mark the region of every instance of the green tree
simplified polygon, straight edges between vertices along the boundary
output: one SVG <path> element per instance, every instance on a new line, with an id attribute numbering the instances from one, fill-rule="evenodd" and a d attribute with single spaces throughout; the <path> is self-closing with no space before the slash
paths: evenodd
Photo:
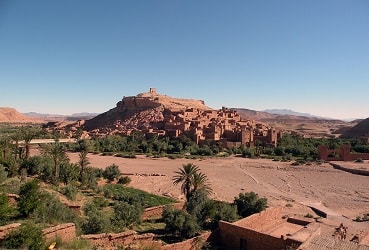
<path id="1" fill-rule="evenodd" d="M 136 204 L 130 204 L 126 202 L 116 202 L 113 208 L 114 208 L 114 213 L 112 221 L 113 225 L 115 228 L 115 230 L 119 231 L 123 229 L 132 224 L 141 222 L 141 217 L 143 212 L 143 208 L 140 204 L 134 203 Z"/>
<path id="2" fill-rule="evenodd" d="M 40 197 L 41 199 L 41 194 L 39 188 L 38 181 L 35 180 L 27 182 L 20 187 L 19 198 L 17 205 L 18 209 L 19 212 L 24 216 L 29 216 L 36 208 L 40 206 L 41 202 Z"/>
<path id="3" fill-rule="evenodd" d="M 8 220 L 8 218 L 12 213 L 14 209 L 10 206 L 9 202 L 9 198 L 3 193 L 0 193 L 0 225 L 4 225 Z"/>
<path id="4" fill-rule="evenodd" d="M 57 140 L 56 139 L 55 143 L 52 143 L 46 146 L 44 152 L 52 157 L 54 166 L 54 175 L 55 181 L 58 181 L 59 179 L 59 174 L 60 162 L 64 160 L 67 160 L 68 158 L 66 154 L 66 151 L 63 145 Z"/>
<path id="5" fill-rule="evenodd" d="M 165 207 L 163 211 L 162 218 L 166 225 L 165 230 L 168 234 L 178 237 L 182 239 L 190 238 L 196 235 L 201 230 L 199 226 L 196 221 L 195 217 L 185 212 L 184 210 L 174 209 L 168 206 L 166 207 Z"/>
<path id="6" fill-rule="evenodd" d="M 80 169 L 78 165 L 76 164 L 71 163 L 67 162 L 65 162 L 61 164 L 61 165 L 59 177 L 60 181 L 61 181 L 66 185 L 77 181 L 79 177 L 80 173 Z"/>
<path id="7" fill-rule="evenodd" d="M 90 164 L 90 162 L 87 156 L 88 152 L 87 150 L 82 150 L 79 154 L 79 159 L 78 163 L 80 167 L 80 178 L 82 178 L 82 176 L 86 167 Z"/>
<path id="8" fill-rule="evenodd" d="M 206 208 L 208 203 L 212 201 L 208 199 L 208 194 L 202 189 L 201 189 L 194 192 L 193 193 L 189 199 L 189 200 L 186 205 L 186 209 L 188 213 L 194 216 L 199 224 L 203 224 L 206 220 L 209 214 L 206 212 L 208 212 Z"/>
<path id="9" fill-rule="evenodd" d="M 82 224 L 82 229 L 85 234 L 95 234 L 105 232 L 109 232 L 111 228 L 111 223 L 109 218 L 103 212 L 99 211 L 95 204 L 93 203 L 89 203 L 85 205 L 83 209 L 86 216 L 87 215 L 88 216 L 87 220 Z"/>
<path id="10" fill-rule="evenodd" d="M 40 129 L 37 127 L 22 127 L 21 132 L 21 137 L 25 142 L 25 151 L 26 149 L 25 155 L 26 153 L 25 157 L 27 160 L 30 156 L 30 144 L 31 140 L 35 138 L 39 133 L 40 135 Z"/>
<path id="11" fill-rule="evenodd" d="M 267 205 L 267 199 L 265 198 L 259 198 L 257 193 L 252 192 L 248 192 L 250 193 L 241 193 L 240 192 L 239 197 L 235 197 L 234 202 L 234 203 L 237 207 L 238 214 L 243 217 L 246 217 L 256 213 L 258 213 L 266 209 Z"/>
<path id="12" fill-rule="evenodd" d="M 110 182 L 115 181 L 113 180 L 118 179 L 121 174 L 121 173 L 118 166 L 114 164 L 109 166 L 103 171 L 103 177 L 106 179 Z"/>
<path id="13" fill-rule="evenodd" d="M 80 222 L 77 213 L 76 213 L 58 200 L 58 199 L 47 193 L 43 193 L 40 198 L 40 202 L 38 206 L 34 210 L 32 214 L 36 221 L 40 223 L 52 224 L 69 223 L 75 223 L 77 227 Z"/>
<path id="14" fill-rule="evenodd" d="M 32 223 L 24 223 L 18 228 L 12 231 L 7 235 L 6 235 L 4 239 L 1 243 L 1 247 L 8 249 L 24 249 L 37 250 L 41 250 L 45 249 L 45 240 L 42 231 L 40 227 Z"/>
<path id="15" fill-rule="evenodd" d="M 108 217 L 103 213 L 100 211 L 98 211 L 95 213 L 90 214 L 86 221 L 82 224 L 82 227 L 83 233 L 88 234 L 96 234 L 110 231 L 110 221 Z"/>
<path id="16" fill-rule="evenodd" d="M 0 165 L 0 184 L 6 180 L 7 178 L 8 173 L 5 171 L 5 167 L 1 164 Z"/>

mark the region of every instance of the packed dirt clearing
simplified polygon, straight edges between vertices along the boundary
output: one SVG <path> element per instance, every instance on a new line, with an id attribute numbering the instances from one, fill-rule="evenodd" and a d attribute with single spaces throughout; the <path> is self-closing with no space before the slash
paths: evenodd
<path id="1" fill-rule="evenodd" d="M 180 186 L 172 185 L 172 178 L 182 165 L 192 163 L 196 165 L 208 176 L 209 182 L 213 190 L 212 198 L 231 202 L 241 192 L 255 191 L 261 197 L 267 197 L 269 206 L 286 206 L 303 204 L 308 205 L 313 204 L 326 208 L 332 215 L 337 214 L 345 217 L 352 218 L 364 213 L 369 213 L 369 176 L 354 175 L 334 168 L 329 163 L 296 166 L 292 166 L 290 162 L 278 162 L 266 159 L 252 159 L 237 157 L 219 158 L 185 159 L 152 158 L 144 156 L 138 156 L 134 159 L 89 154 L 90 166 L 104 168 L 113 164 L 117 164 L 123 174 L 128 174 L 132 180 L 131 186 L 153 193 L 172 197 L 177 199 L 184 200 L 184 196 L 180 191 Z M 72 162 L 78 162 L 78 153 L 68 153 Z M 369 166 L 365 163 L 359 166 Z"/>
<path id="2" fill-rule="evenodd" d="M 139 155 L 135 159 L 89 154 L 90 166 L 104 168 L 113 164 L 118 165 L 122 173 L 129 175 L 132 180 L 130 186 L 155 194 L 167 196 L 184 201 L 184 196 L 180 191 L 180 185 L 174 186 L 172 182 L 172 178 L 182 165 L 192 163 L 198 166 L 202 172 L 206 174 L 213 191 L 212 198 L 231 202 L 241 193 L 254 191 L 261 197 L 267 197 L 269 207 L 283 207 L 286 215 L 295 215 L 303 217 L 308 215 L 319 219 L 322 235 L 332 236 L 338 226 L 342 223 L 348 227 L 347 235 L 350 239 L 356 235 L 369 230 L 369 221 L 361 222 L 353 221 L 358 217 L 369 213 L 369 176 L 356 175 L 335 169 L 329 163 L 296 166 L 292 166 L 290 162 L 279 162 L 266 159 L 250 159 L 233 156 L 226 158 L 182 159 L 154 158 Z M 317 208 L 327 214 L 327 218 L 320 218 L 310 207 Z M 78 162 L 78 153 L 69 153 L 70 161 Z M 369 163 L 361 163 L 360 168 L 369 168 Z"/>

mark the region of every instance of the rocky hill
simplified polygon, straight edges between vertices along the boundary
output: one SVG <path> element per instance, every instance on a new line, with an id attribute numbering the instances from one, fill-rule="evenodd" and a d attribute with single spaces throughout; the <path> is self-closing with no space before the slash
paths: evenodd
<path id="1" fill-rule="evenodd" d="M 369 118 L 368 118 L 361 121 L 357 124 L 351 128 L 345 131 L 342 135 L 343 138 L 356 138 L 369 137 Z"/>
<path id="2" fill-rule="evenodd" d="M 98 130 L 107 132 L 118 129 L 121 133 L 126 133 L 127 130 L 134 129 L 140 130 L 152 127 L 155 129 L 155 124 L 162 122 L 164 118 L 164 112 L 169 110 L 173 112 L 183 111 L 189 108 L 193 108 L 201 110 L 213 110 L 206 106 L 202 100 L 172 98 L 165 95 L 158 94 L 155 89 L 151 88 L 149 92 L 139 94 L 135 96 L 123 97 L 123 99 L 117 103 L 116 107 L 93 118 L 85 122 L 84 129 L 88 131 L 99 129 Z"/>
<path id="3" fill-rule="evenodd" d="M 28 117 L 18 112 L 16 109 L 7 107 L 0 107 L 0 122 L 15 123 L 41 123 L 42 121 L 38 119 Z"/>

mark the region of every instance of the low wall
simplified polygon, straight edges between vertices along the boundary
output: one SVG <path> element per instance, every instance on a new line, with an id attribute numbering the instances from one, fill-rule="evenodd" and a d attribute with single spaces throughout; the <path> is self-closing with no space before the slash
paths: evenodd
<path id="1" fill-rule="evenodd" d="M 61 224 L 56 226 L 44 229 L 43 230 L 44 235 L 47 241 L 54 240 L 58 238 L 62 240 L 63 242 L 70 241 L 71 241 L 76 238 L 76 232 L 75 225 L 72 223 L 64 223 L 66 224 Z"/>
<path id="2" fill-rule="evenodd" d="M 6 235 L 12 231 L 13 230 L 17 228 L 22 224 L 19 223 L 14 223 L 10 224 L 3 226 L 0 227 L 0 241 L 4 239 Z"/>
<path id="3" fill-rule="evenodd" d="M 334 163 L 330 163 L 333 167 L 333 168 L 341 170 L 347 172 L 358 175 L 369 176 L 369 172 L 368 170 L 358 169 L 353 169 L 344 167 L 340 165 Z"/>
<path id="4" fill-rule="evenodd" d="M 159 206 L 147 208 L 142 215 L 142 220 L 158 219 L 162 217 L 163 210 L 165 206 L 165 205 L 163 206 Z M 176 209 L 183 209 L 184 207 L 184 203 L 177 203 L 168 205 Z"/>
<path id="5" fill-rule="evenodd" d="M 56 240 L 54 239 L 58 238 L 65 242 L 68 241 L 75 239 L 76 235 L 75 225 L 72 223 L 64 223 L 66 224 L 61 224 L 56 226 L 47 228 L 42 230 L 46 240 L 49 241 Z M 19 223 L 14 223 L 4 226 L 0 227 L 0 240 L 4 239 L 5 236 L 13 230 L 17 228 L 22 225 Z"/>
<path id="6" fill-rule="evenodd" d="M 165 245 L 160 248 L 160 249 L 167 250 L 184 250 L 182 249 L 190 250 L 194 250 L 201 249 L 202 245 L 206 242 L 208 241 L 208 240 L 211 236 L 211 232 L 208 232 L 208 231 L 196 237 L 177 243 Z"/>
<path id="7" fill-rule="evenodd" d="M 90 235 L 81 235 L 80 238 L 89 241 L 93 245 L 97 247 L 102 247 L 106 249 L 112 248 L 121 245 L 125 246 L 138 244 L 142 246 L 147 245 L 152 245 L 153 243 L 154 234 L 149 233 L 147 234 L 137 235 L 137 232 L 131 230 L 126 232 L 118 233 L 106 233 Z"/>

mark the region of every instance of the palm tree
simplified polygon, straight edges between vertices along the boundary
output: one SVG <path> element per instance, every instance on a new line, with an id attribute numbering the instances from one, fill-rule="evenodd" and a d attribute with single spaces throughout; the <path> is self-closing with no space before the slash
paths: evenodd
<path id="1" fill-rule="evenodd" d="M 46 146 L 46 148 L 45 153 L 50 155 L 53 159 L 54 165 L 54 173 L 55 181 L 57 181 L 59 176 L 59 169 L 60 161 L 68 158 L 64 147 L 62 144 L 61 145 L 57 139 L 55 142 Z"/>
<path id="2" fill-rule="evenodd" d="M 81 179 L 84 172 L 84 170 L 90 163 L 90 162 L 87 156 L 88 152 L 87 150 L 82 150 L 79 154 L 79 161 L 78 163 L 81 168 L 80 175 L 80 177 Z"/>
<path id="3" fill-rule="evenodd" d="M 25 142 L 25 146 L 26 152 L 25 158 L 28 159 L 30 155 L 30 141 L 36 137 L 40 132 L 41 131 L 37 128 L 29 127 L 25 127 L 27 128 L 22 128 L 21 133 L 22 131 L 22 133 L 21 137 L 23 138 Z"/>
<path id="4" fill-rule="evenodd" d="M 208 178 L 207 177 L 204 173 L 198 172 L 194 174 L 193 179 L 193 188 L 191 192 L 192 193 L 196 192 L 198 190 L 202 189 L 208 194 L 209 194 L 213 191 L 212 190 L 208 182 Z"/>
<path id="5" fill-rule="evenodd" d="M 176 185 L 180 183 L 182 183 L 181 185 L 181 189 L 182 193 L 186 196 L 186 200 L 188 201 L 193 193 L 197 190 L 203 187 L 206 192 L 210 192 L 212 190 L 211 189 L 207 182 L 208 180 L 206 175 L 200 172 L 200 169 L 195 165 L 191 163 L 188 164 L 185 165 L 184 164 L 180 170 L 175 172 L 176 175 L 173 178 L 173 184 Z"/>

